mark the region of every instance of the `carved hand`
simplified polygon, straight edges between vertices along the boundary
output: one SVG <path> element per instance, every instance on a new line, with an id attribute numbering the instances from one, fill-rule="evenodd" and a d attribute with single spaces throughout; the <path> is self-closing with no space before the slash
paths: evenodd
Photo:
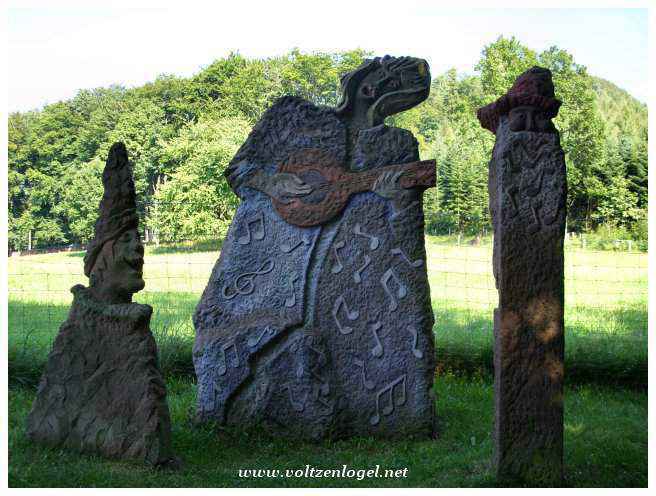
<path id="1" fill-rule="evenodd" d="M 310 185 L 301 180 L 297 175 L 289 173 L 278 173 L 270 177 L 266 189 L 267 194 L 283 203 L 287 204 L 295 197 L 308 195 L 313 189 Z"/>
<path id="2" fill-rule="evenodd" d="M 403 175 L 404 171 L 385 171 L 376 180 L 372 189 L 375 193 L 384 198 L 388 199 L 392 199 L 402 194 L 403 190 L 399 183 L 399 179 Z"/>

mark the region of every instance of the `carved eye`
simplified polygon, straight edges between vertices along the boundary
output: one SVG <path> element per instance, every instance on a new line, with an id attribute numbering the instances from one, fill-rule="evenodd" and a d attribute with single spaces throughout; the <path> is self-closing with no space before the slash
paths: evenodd
<path id="1" fill-rule="evenodd" d="M 362 94 L 366 97 L 373 97 L 374 95 L 374 91 L 375 91 L 372 85 L 367 84 L 362 87 Z"/>

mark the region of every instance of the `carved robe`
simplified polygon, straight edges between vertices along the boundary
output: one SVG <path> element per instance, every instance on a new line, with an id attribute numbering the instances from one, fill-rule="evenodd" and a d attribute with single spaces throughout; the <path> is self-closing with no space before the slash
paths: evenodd
<path id="1" fill-rule="evenodd" d="M 140 304 L 105 304 L 94 300 L 84 286 L 78 285 L 72 288 L 74 299 L 68 318 L 62 325 L 55 341 L 37 391 L 37 395 L 27 421 L 27 435 L 31 440 L 114 458 L 135 458 L 154 464 L 171 461 L 170 421 L 165 385 L 158 367 L 156 343 L 149 329 L 152 307 Z"/>
<path id="2" fill-rule="evenodd" d="M 261 192 L 242 186 L 236 191 L 242 199 L 209 282 L 194 315 L 196 334 L 194 362 L 198 379 L 198 417 L 240 426 L 260 424 L 283 435 L 311 438 L 331 436 L 432 434 L 433 427 L 433 402 L 431 393 L 434 364 L 433 323 L 426 272 L 421 201 L 419 193 L 405 211 L 394 212 L 389 202 L 371 192 L 353 195 L 343 213 L 322 226 L 303 228 L 286 223 L 272 208 L 271 199 Z M 306 147 L 325 150 L 343 164 L 346 156 L 346 127 L 331 109 L 317 107 L 297 98 L 285 97 L 266 112 L 230 165 L 273 172 L 291 154 Z M 408 131 L 380 126 L 361 132 L 353 157 L 357 170 L 418 160 L 417 142 Z"/>

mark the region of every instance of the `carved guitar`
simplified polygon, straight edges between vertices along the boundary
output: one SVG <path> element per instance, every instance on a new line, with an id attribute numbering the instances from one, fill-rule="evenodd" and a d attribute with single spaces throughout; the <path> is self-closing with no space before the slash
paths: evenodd
<path id="1" fill-rule="evenodd" d="M 345 207 L 350 196 L 359 192 L 371 191 L 374 184 L 380 175 L 386 171 L 403 172 L 398 183 L 403 188 L 427 188 L 434 187 L 436 183 L 435 160 L 427 160 L 386 166 L 362 172 L 349 172 L 324 151 L 309 149 L 292 157 L 278 168 L 279 173 L 293 173 L 312 187 L 312 191 L 307 195 L 296 197 L 285 203 L 273 198 L 272 202 L 275 209 L 284 220 L 291 224 L 303 227 L 308 227 L 323 224 L 339 214 Z"/>

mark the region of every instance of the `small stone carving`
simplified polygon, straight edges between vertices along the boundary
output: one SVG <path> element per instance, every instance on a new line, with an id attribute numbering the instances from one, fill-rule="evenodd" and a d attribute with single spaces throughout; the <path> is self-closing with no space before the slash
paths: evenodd
<path id="1" fill-rule="evenodd" d="M 156 465 L 177 466 L 178 462 L 172 455 L 169 411 L 166 399 L 166 387 L 158 367 L 157 346 L 149 328 L 152 307 L 132 302 L 132 295 L 144 287 L 142 272 L 144 251 L 139 237 L 134 185 L 125 147 L 121 142 L 111 147 L 103 175 L 104 195 L 101 202 L 93 240 L 89 243 L 84 261 L 84 273 L 90 280 L 89 288 L 77 284 L 72 290 L 74 298 L 68 318 L 62 325 L 54 343 L 27 422 L 27 436 L 34 441 L 113 458 L 134 458 Z"/>
<path id="2" fill-rule="evenodd" d="M 556 116 L 561 102 L 556 99 L 550 71 L 535 66 L 521 75 L 506 95 L 477 112 L 482 126 L 496 134 L 496 142 L 489 168 L 489 199 L 494 231 L 493 269 L 499 294 L 499 302 L 494 321 L 495 347 L 495 461 L 497 476 L 502 481 L 527 483 L 533 485 L 561 485 L 563 473 L 564 273 L 563 245 L 565 229 L 567 185 L 565 163 L 558 133 L 551 120 Z"/>
<path id="3" fill-rule="evenodd" d="M 434 399 L 431 395 L 435 366 L 432 312 L 426 271 L 422 201 L 422 190 L 435 184 L 435 161 L 419 161 L 417 141 L 409 131 L 384 125 L 385 117 L 420 104 L 429 94 L 430 76 L 426 61 L 408 57 L 372 59 L 342 78 L 342 99 L 337 108 L 318 107 L 297 97 L 283 97 L 266 111 L 227 168 L 225 177 L 241 201 L 219 258 L 194 315 L 195 330 L 194 363 L 198 379 L 197 419 L 238 426 L 258 424 L 279 435 L 312 438 L 368 435 L 384 437 L 431 436 L 434 432 Z M 223 369 L 222 346 L 236 342 L 240 367 Z M 245 226 L 250 223 L 253 235 L 260 215 L 267 236 L 247 244 Z M 251 287 L 243 274 L 252 273 L 270 259 L 274 264 L 268 272 L 260 270 Z"/>

